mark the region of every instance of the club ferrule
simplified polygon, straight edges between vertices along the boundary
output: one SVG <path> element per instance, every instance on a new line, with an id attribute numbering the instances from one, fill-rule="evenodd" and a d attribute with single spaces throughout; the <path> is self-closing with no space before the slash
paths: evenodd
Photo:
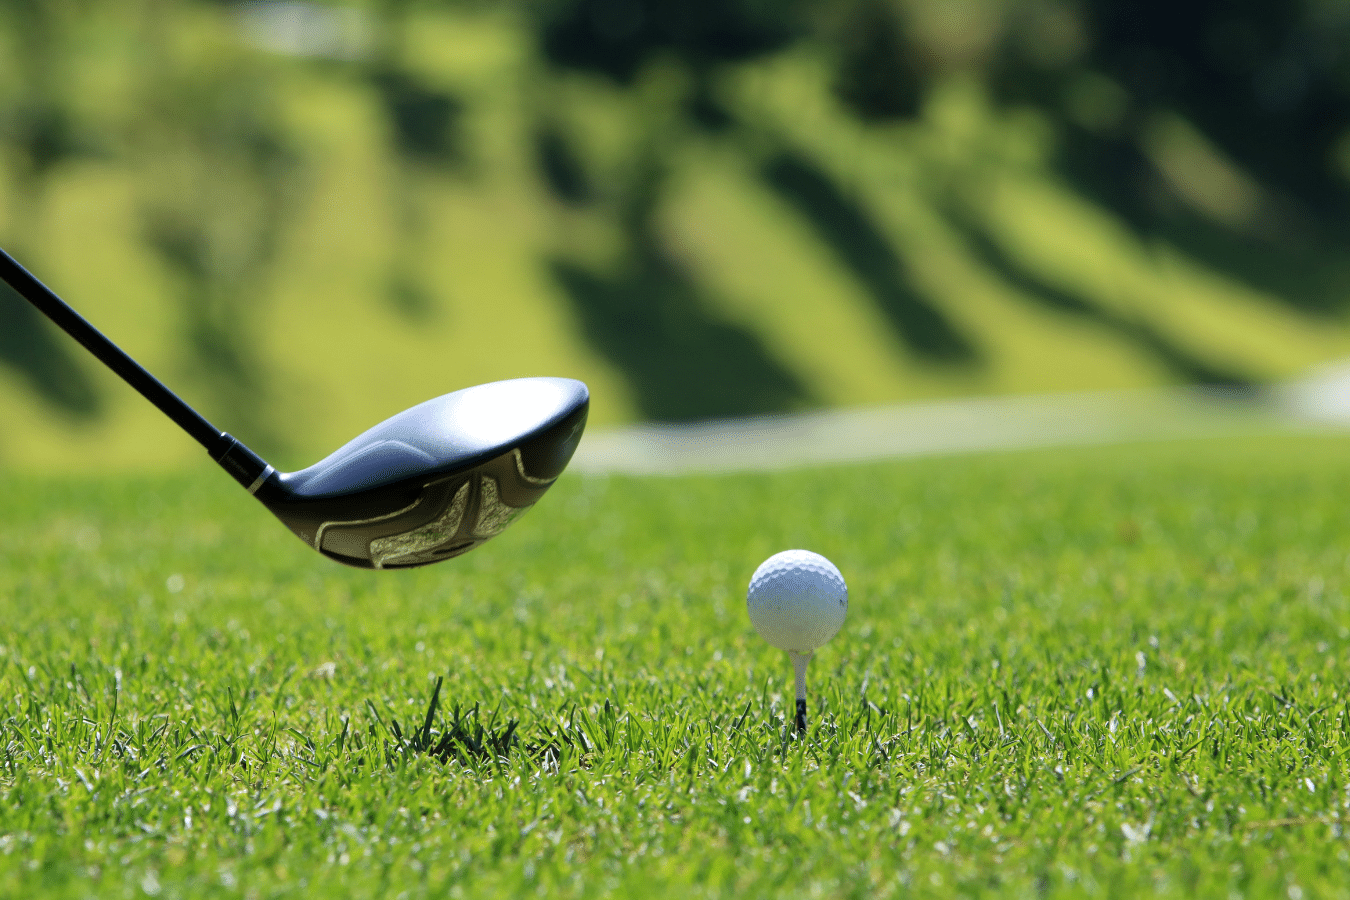
<path id="1" fill-rule="evenodd" d="M 211 452 L 211 457 L 251 494 L 255 493 L 262 484 L 275 470 L 264 460 L 228 433 L 221 433 L 219 440 Z"/>

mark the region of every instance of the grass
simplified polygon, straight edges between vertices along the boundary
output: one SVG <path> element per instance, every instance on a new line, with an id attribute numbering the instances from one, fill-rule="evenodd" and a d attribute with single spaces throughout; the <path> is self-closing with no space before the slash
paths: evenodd
<path id="1" fill-rule="evenodd" d="M 565 896 L 1336 896 L 1350 878 L 1345 754 L 1350 745 L 1350 636 L 1347 438 L 1286 437 L 924 460 L 770 475 L 648 479 L 567 476 L 532 514 L 490 545 L 452 563 L 397 574 L 347 571 L 306 550 L 217 472 L 114 480 L 5 476 L 0 586 L 0 896 Z M 743 609 L 743 587 L 761 558 L 790 545 L 827 554 L 850 580 L 850 620 L 811 665 L 809 734 L 790 735 L 791 673 L 786 658 L 753 635 Z"/>

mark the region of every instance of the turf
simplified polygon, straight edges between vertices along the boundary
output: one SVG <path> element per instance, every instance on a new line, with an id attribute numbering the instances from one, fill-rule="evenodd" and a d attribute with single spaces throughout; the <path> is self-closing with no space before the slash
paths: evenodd
<path id="1" fill-rule="evenodd" d="M 346 571 L 305 549 L 227 480 L 206 469 L 152 480 L 4 478 L 0 565 L 0 895 L 7 896 L 720 896 L 1334 896 L 1350 881 L 1350 854 L 1342 830 L 1347 801 L 1350 540 L 1341 500 L 1350 490 L 1350 439 L 1285 437 L 911 461 L 770 475 L 656 479 L 567 476 L 537 508 L 495 542 L 455 562 L 400 574 Z M 751 632 L 742 604 L 745 582 L 763 556 L 793 545 L 830 555 L 851 583 L 850 620 L 812 664 L 809 734 L 790 735 L 790 667 Z"/>

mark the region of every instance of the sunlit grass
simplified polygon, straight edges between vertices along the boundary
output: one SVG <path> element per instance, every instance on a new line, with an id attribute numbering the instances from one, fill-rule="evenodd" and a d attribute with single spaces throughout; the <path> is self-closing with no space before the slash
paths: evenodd
<path id="1" fill-rule="evenodd" d="M 457 561 L 399 574 L 347 571 L 309 551 L 216 471 L 156 479 L 6 479 L 0 549 L 0 892 L 8 896 L 517 896 L 540 888 L 548 896 L 977 895 L 1333 895 L 1350 875 L 1345 840 L 1350 545 L 1340 501 L 1350 488 L 1345 439 L 1284 438 L 930 460 L 766 475 L 657 479 L 566 476 L 541 505 L 495 542 Z M 849 621 L 811 664 L 809 734 L 790 735 L 790 667 L 750 629 L 742 595 L 751 571 L 768 553 L 797 545 L 833 558 L 851 585 Z"/>

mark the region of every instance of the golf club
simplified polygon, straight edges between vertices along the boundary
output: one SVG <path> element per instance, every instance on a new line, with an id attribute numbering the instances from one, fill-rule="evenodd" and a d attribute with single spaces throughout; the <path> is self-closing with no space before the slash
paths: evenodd
<path id="1" fill-rule="evenodd" d="M 460 555 L 496 535 L 542 496 L 570 461 L 588 418 L 589 394 L 583 382 L 560 378 L 522 378 L 469 387 L 419 404 L 371 428 L 315 464 L 293 473 L 281 473 L 228 433 L 220 431 L 131 358 L 1 249 L 0 278 L 140 393 L 207 449 L 212 458 L 307 544 L 332 559 L 354 567 L 383 569 L 419 566 Z"/>

